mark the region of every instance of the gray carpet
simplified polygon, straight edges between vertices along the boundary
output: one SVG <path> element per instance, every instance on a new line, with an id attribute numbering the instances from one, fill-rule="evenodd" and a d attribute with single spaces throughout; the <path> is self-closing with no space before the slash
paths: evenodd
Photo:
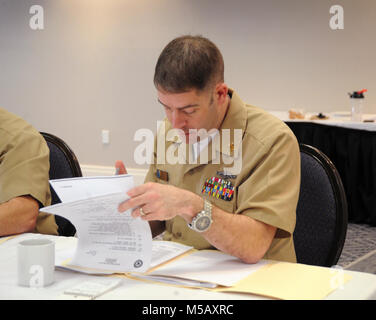
<path id="1" fill-rule="evenodd" d="M 364 224 L 357 224 L 349 223 L 348 226 L 346 238 L 343 250 L 337 265 L 349 270 L 376 273 L 376 227 Z"/>

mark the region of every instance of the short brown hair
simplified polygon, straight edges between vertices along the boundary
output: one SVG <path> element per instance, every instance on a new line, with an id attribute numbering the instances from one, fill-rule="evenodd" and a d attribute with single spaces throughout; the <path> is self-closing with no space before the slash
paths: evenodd
<path id="1" fill-rule="evenodd" d="M 155 68 L 154 81 L 155 86 L 171 93 L 182 93 L 194 89 L 202 91 L 220 81 L 224 82 L 224 64 L 222 55 L 216 45 L 206 38 L 199 36 L 195 36 L 185 35 L 172 40 L 163 50 L 159 57 Z"/>

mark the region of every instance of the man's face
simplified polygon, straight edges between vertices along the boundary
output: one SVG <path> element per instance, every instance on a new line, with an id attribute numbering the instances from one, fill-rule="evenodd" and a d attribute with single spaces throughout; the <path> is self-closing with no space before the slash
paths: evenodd
<path id="1" fill-rule="evenodd" d="M 181 129 L 184 133 L 186 143 L 192 143 L 198 141 L 195 135 L 189 134 L 189 129 L 204 129 L 208 131 L 211 129 L 218 129 L 218 118 L 219 114 L 217 98 L 214 91 L 212 90 L 201 92 L 194 90 L 182 93 L 169 93 L 162 90 L 158 90 L 158 101 L 163 105 L 167 117 L 174 129 Z"/>

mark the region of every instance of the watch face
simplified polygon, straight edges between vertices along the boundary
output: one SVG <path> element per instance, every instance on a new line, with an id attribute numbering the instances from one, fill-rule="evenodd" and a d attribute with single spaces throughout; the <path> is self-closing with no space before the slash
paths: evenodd
<path id="1" fill-rule="evenodd" d="M 210 218 L 206 216 L 202 216 L 204 217 L 200 217 L 196 222 L 196 228 L 201 231 L 203 231 L 205 230 L 210 226 L 211 222 Z"/>

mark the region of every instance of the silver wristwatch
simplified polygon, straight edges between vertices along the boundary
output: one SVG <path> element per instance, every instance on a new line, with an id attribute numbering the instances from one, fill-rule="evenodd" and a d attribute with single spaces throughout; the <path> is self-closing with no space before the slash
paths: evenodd
<path id="1" fill-rule="evenodd" d="M 210 202 L 204 199 L 204 209 L 198 213 L 188 225 L 192 230 L 199 232 L 203 232 L 208 230 L 212 222 L 212 206 Z"/>

